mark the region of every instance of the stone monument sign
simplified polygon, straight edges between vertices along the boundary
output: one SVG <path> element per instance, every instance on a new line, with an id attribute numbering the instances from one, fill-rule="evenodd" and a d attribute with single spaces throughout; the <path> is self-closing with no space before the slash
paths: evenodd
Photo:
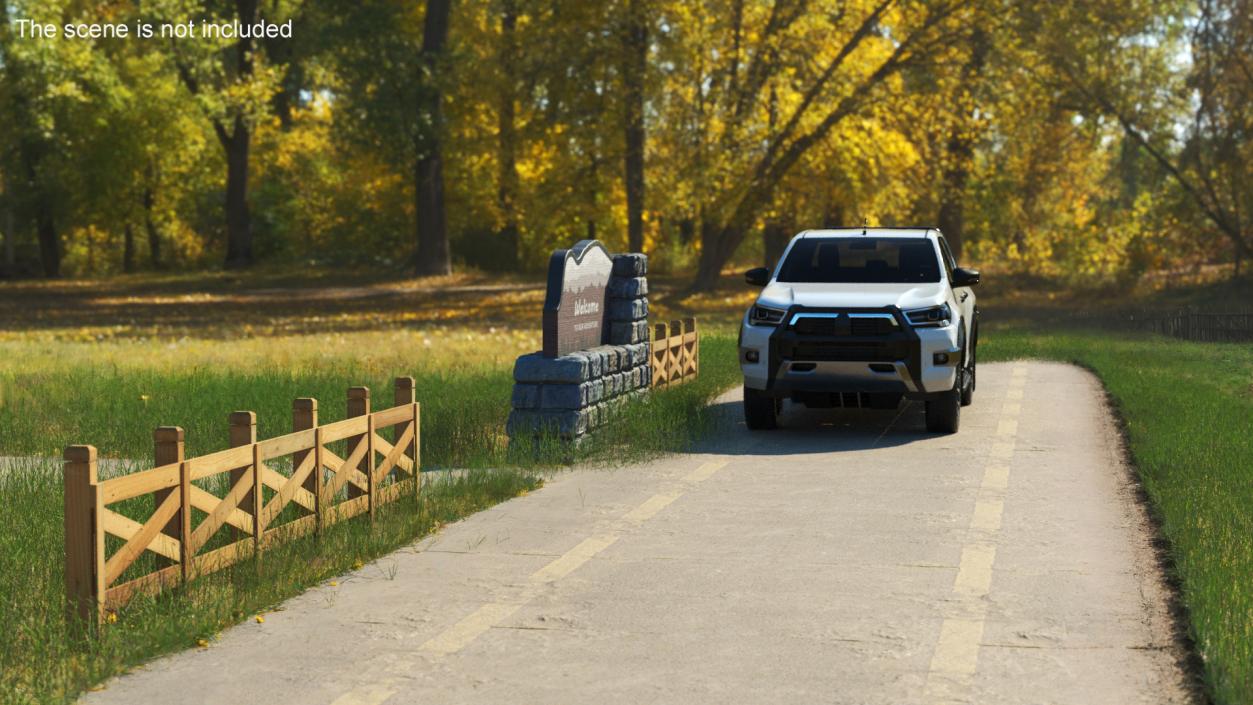
<path id="1" fill-rule="evenodd" d="M 569 250 L 557 250 L 551 255 L 548 272 L 547 292 L 543 310 L 543 356 L 553 358 L 601 345 L 605 342 L 606 303 L 607 293 L 613 268 L 613 260 L 603 245 L 597 240 L 582 240 Z"/>

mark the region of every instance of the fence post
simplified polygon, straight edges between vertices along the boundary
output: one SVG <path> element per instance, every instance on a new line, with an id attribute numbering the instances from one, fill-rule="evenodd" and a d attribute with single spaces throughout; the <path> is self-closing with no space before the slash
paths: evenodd
<path id="1" fill-rule="evenodd" d="M 314 467 L 307 479 L 302 484 L 302 488 L 314 495 L 313 514 L 317 516 L 317 532 L 321 531 L 321 479 L 322 471 L 320 445 L 320 433 L 314 432 L 314 448 L 310 451 L 299 451 L 293 454 L 293 472 L 301 466 L 312 452 Z M 296 432 L 318 428 L 318 411 L 317 400 L 313 398 L 298 398 L 293 401 L 292 410 L 292 430 Z"/>
<path id="2" fill-rule="evenodd" d="M 667 326 L 663 323 L 654 324 L 654 338 L 651 353 L 653 357 L 653 376 L 652 387 L 663 386 L 668 380 L 668 368 L 667 364 L 668 356 Z"/>
<path id="3" fill-rule="evenodd" d="M 696 323 L 695 318 L 688 318 L 683 319 L 684 341 L 684 349 L 686 358 L 683 373 L 684 376 L 695 376 L 697 373 L 698 358 L 697 353 L 698 337 L 696 333 Z M 691 337 L 690 341 L 687 339 Z"/>
<path id="4" fill-rule="evenodd" d="M 257 433 L 256 428 L 256 416 L 254 412 L 248 411 L 237 411 L 229 414 L 229 445 L 233 448 L 252 445 L 256 442 Z M 253 506 L 253 491 L 249 490 L 239 502 L 238 508 L 245 513 L 251 514 Z M 230 487 L 234 488 L 249 470 L 245 465 L 230 471 Z M 243 539 L 240 530 L 233 528 L 233 540 L 237 541 Z M 256 522 L 254 517 L 253 529 L 256 530 Z M 254 487 L 256 482 L 254 478 Z"/>
<path id="5" fill-rule="evenodd" d="M 185 458 L 184 430 L 180 427 L 174 426 L 162 426 L 154 430 L 154 466 L 159 467 L 183 462 Z M 181 540 L 184 507 L 180 507 L 179 511 L 173 516 L 162 530 L 163 534 Z M 154 510 L 159 507 L 176 488 L 170 488 L 154 492 Z M 169 559 L 157 556 L 157 564 L 163 567 L 173 564 Z"/>
<path id="6" fill-rule="evenodd" d="M 361 386 L 348 388 L 346 417 L 351 418 L 367 415 L 371 412 L 370 391 L 368 387 Z M 367 481 L 367 490 L 364 491 L 354 485 L 349 480 L 346 484 L 348 499 L 354 499 L 367 493 L 372 481 Z M 357 444 L 367 438 L 358 434 L 349 438 L 347 446 L 347 454 L 351 455 Z M 368 466 L 367 460 L 372 461 L 372 457 L 362 459 L 355 469 L 360 470 L 364 466 Z M 367 448 L 367 454 L 372 455 L 371 443 Z M 349 471 L 353 468 L 344 468 L 344 471 Z"/>
<path id="7" fill-rule="evenodd" d="M 253 486 L 251 503 L 253 519 L 254 547 L 254 560 L 260 561 L 261 553 L 263 546 L 263 538 L 264 528 L 262 521 L 263 497 L 262 466 L 259 447 L 255 442 L 251 447 L 252 453 Z"/>
<path id="8" fill-rule="evenodd" d="M 416 403 L 415 379 L 411 377 L 396 377 L 394 384 L 394 406 L 411 406 Z M 418 431 L 417 423 L 411 419 L 413 426 L 413 438 L 405 452 L 412 458 L 417 456 L 413 451 L 416 446 Z M 393 442 L 397 442 L 404 431 L 402 426 L 395 427 Z M 413 478 L 416 484 L 419 480 L 419 470 L 415 462 L 413 470 Z M 399 477 L 399 471 L 394 469 L 392 473 Z"/>
<path id="9" fill-rule="evenodd" d="M 681 381 L 683 370 L 683 327 L 681 321 L 677 320 L 673 320 L 670 324 L 670 337 L 669 342 L 671 365 L 673 369 L 674 377 L 674 381 Z"/>
<path id="10" fill-rule="evenodd" d="M 95 447 L 88 445 L 68 446 L 64 451 L 65 464 L 63 469 L 64 491 L 65 577 L 67 619 L 72 623 L 76 620 L 99 624 L 104 616 L 105 603 L 104 574 L 104 537 L 99 524 L 102 507 L 98 484 L 97 452 Z"/>
<path id="11" fill-rule="evenodd" d="M 180 565 L 181 580 L 185 583 L 194 576 L 193 565 L 195 557 L 192 542 L 192 530 L 191 523 L 192 517 L 190 463 L 185 460 L 179 463 L 180 490 L 179 531 Z"/>
<path id="12" fill-rule="evenodd" d="M 692 318 L 691 321 L 692 331 L 695 336 L 695 340 L 693 350 L 694 359 L 693 366 L 693 372 L 695 375 L 699 375 L 700 360 L 700 337 L 696 318 Z"/>

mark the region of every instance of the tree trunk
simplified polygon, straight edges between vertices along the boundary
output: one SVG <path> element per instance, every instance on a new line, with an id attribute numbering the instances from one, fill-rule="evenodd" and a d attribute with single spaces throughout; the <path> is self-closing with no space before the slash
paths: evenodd
<path id="1" fill-rule="evenodd" d="M 451 273 L 451 261 L 446 226 L 442 156 L 436 147 L 436 152 L 419 160 L 416 169 L 417 191 L 417 228 L 418 244 L 416 274 L 422 276 L 445 275 Z"/>
<path id="2" fill-rule="evenodd" d="M 415 169 L 417 222 L 417 241 L 416 272 L 419 276 L 448 274 L 452 271 L 445 210 L 442 147 L 443 130 L 442 97 L 435 75 L 447 41 L 451 0 L 427 0 L 421 56 L 422 75 L 418 77 L 423 89 L 419 91 L 418 114 L 427 118 L 419 121 L 417 140 L 419 156 Z"/>
<path id="3" fill-rule="evenodd" d="M 11 277 L 15 272 L 15 240 L 16 234 L 11 191 L 6 191 L 7 202 L 4 212 L 4 233 L 3 264 L 0 268 L 0 274 Z"/>
<path id="4" fill-rule="evenodd" d="M 643 216 L 645 193 L 645 162 L 646 134 L 644 120 L 644 86 L 648 45 L 648 25 L 642 0 L 627 0 L 621 68 L 624 88 L 624 128 L 625 146 L 624 161 L 628 227 L 628 247 L 631 252 L 642 252 L 644 243 Z"/>
<path id="5" fill-rule="evenodd" d="M 944 235 L 955 258 L 960 259 L 963 247 L 964 231 L 964 194 L 969 172 L 963 168 L 944 169 L 944 174 L 940 206 L 937 217 L 937 226 Z"/>
<path id="6" fill-rule="evenodd" d="M 253 262 L 253 237 L 248 199 L 248 186 L 251 130 L 241 113 L 234 116 L 232 131 L 229 135 L 219 128 L 218 134 L 226 152 L 228 169 L 226 195 L 227 241 L 226 268 L 238 268 L 250 266 Z M 245 81 L 253 75 L 255 41 L 251 38 L 241 38 L 235 45 L 239 77 Z M 255 21 L 258 15 L 258 0 L 236 0 L 236 8 L 240 23 L 250 23 Z"/>
<path id="7" fill-rule="evenodd" d="M 156 225 L 153 212 L 155 198 L 152 188 L 149 186 L 144 188 L 143 197 L 143 206 L 147 239 L 149 248 L 150 266 L 154 269 L 162 269 L 161 248 L 161 241 L 158 229 Z"/>
<path id="8" fill-rule="evenodd" d="M 123 237 L 124 235 L 123 260 L 123 270 L 126 274 L 135 272 L 135 243 L 133 226 L 129 221 L 124 226 Z"/>
<path id="9" fill-rule="evenodd" d="M 772 269 L 781 257 L 789 241 L 790 228 L 786 224 L 776 221 L 768 222 L 763 231 L 764 258 L 763 266 Z"/>
<path id="10" fill-rule="evenodd" d="M 699 260 L 697 274 L 692 286 L 694 290 L 708 291 L 714 289 L 720 281 L 722 267 L 731 258 L 743 235 L 730 225 L 723 226 L 705 225 L 702 229 L 702 248 Z"/>
<path id="11" fill-rule="evenodd" d="M 972 88 L 981 77 L 990 48 L 990 39 L 986 31 L 976 28 L 972 34 L 970 42 L 970 55 L 962 68 L 960 86 L 966 98 L 958 97 L 953 101 L 957 114 L 948 136 L 942 178 L 940 205 L 937 217 L 937 226 L 942 232 L 955 258 L 961 258 L 964 242 L 964 216 L 965 196 L 974 157 L 975 145 L 974 124 L 976 107 Z"/>
<path id="12" fill-rule="evenodd" d="M 517 148 L 516 111 L 515 107 L 518 64 L 519 60 L 516 34 L 517 10 L 517 0 L 503 0 L 501 23 L 500 68 L 504 77 L 498 112 L 498 201 L 502 222 L 498 237 L 507 254 L 507 265 L 516 270 L 520 257 L 519 227 L 516 203 L 519 181 L 516 156 Z"/>
<path id="13" fill-rule="evenodd" d="M 41 262 L 46 277 L 51 278 L 61 277 L 61 253 L 59 237 L 55 225 L 51 208 L 42 194 L 38 199 L 36 218 Z"/>
<path id="14" fill-rule="evenodd" d="M 228 167 L 226 192 L 227 246 L 226 267 L 237 268 L 249 266 L 253 261 L 253 238 L 247 194 L 250 151 L 250 132 L 242 117 L 236 117 L 233 134 L 225 143 Z"/>

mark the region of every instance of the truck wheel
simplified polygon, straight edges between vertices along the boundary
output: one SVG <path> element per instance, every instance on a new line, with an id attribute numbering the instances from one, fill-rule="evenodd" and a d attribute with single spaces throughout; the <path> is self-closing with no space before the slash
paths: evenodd
<path id="1" fill-rule="evenodd" d="M 976 359 L 975 355 L 976 349 L 972 346 L 970 353 L 969 363 L 964 372 L 961 387 L 961 396 L 960 400 L 961 406 L 969 406 L 972 404 L 976 381 Z"/>
<path id="2" fill-rule="evenodd" d="M 751 430 L 769 430 L 777 428 L 777 417 L 780 404 L 779 400 L 761 391 L 745 387 L 743 400 L 744 416 L 747 427 Z"/>
<path id="3" fill-rule="evenodd" d="M 956 388 L 933 400 L 929 400 L 925 402 L 926 427 L 929 432 L 952 434 L 958 431 L 960 420 L 960 413 L 961 391 Z"/>

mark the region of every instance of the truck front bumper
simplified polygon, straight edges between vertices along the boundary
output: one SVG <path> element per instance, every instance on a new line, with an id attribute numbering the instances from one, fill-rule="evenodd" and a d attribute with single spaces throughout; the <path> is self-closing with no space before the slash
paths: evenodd
<path id="1" fill-rule="evenodd" d="M 901 310 L 895 307 L 872 309 L 807 308 L 794 305 L 778 326 L 750 325 L 746 317 L 742 325 L 739 355 L 745 386 L 784 398 L 801 393 L 899 393 L 911 398 L 925 398 L 954 389 L 961 352 L 958 346 L 959 321 L 942 328 L 916 328 L 910 325 Z"/>

